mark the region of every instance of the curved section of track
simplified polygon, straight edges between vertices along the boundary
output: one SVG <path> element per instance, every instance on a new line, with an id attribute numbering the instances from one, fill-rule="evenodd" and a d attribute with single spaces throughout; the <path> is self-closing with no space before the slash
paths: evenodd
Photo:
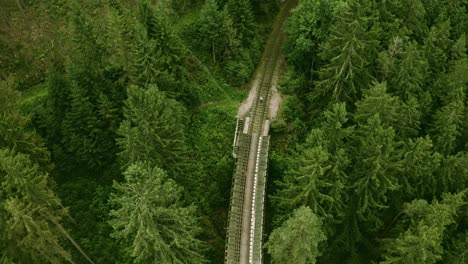
<path id="1" fill-rule="evenodd" d="M 262 263 L 263 259 L 263 230 L 266 177 L 268 156 L 269 140 L 268 132 L 269 128 L 268 112 L 272 86 L 276 80 L 275 76 L 279 74 L 282 61 L 281 49 L 284 38 L 282 31 L 282 26 L 288 15 L 291 8 L 296 4 L 298 0 L 288 0 L 284 4 L 275 22 L 273 30 L 268 40 L 257 74 L 260 81 L 251 107 L 246 115 L 240 117 L 234 141 L 234 152 L 236 159 L 236 165 L 232 184 L 230 206 L 226 239 L 225 263 L 231 264 Z"/>

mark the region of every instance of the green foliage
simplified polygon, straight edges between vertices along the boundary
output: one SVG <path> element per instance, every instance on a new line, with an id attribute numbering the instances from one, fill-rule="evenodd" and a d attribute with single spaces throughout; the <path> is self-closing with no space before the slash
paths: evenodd
<path id="1" fill-rule="evenodd" d="M 446 3 L 430 0 L 388 1 L 365 1 L 357 0 L 335 1 L 305 0 L 300 2 L 289 18 L 287 28 L 288 40 L 286 48 L 290 66 L 288 76 L 282 84 L 283 92 L 287 93 L 279 124 L 272 124 L 272 177 L 280 177 L 273 199 L 274 220 L 283 220 L 296 206 L 309 205 L 316 214 L 325 216 L 325 229 L 332 242 L 321 259 L 325 263 L 377 263 L 382 250 L 387 246 L 374 243 L 391 231 L 401 230 L 401 225 L 393 229 L 401 214 L 403 204 L 414 199 L 432 199 L 463 190 L 467 181 L 466 141 L 468 133 L 466 104 L 467 78 L 466 15 L 468 6 L 462 0 Z M 465 234 L 466 224 L 462 217 L 457 217 L 457 227 L 447 234 L 443 244 L 453 246 L 451 256 L 465 249 L 459 245 L 464 240 L 455 234 Z M 330 106 L 335 102 L 345 102 L 352 120 L 348 121 L 338 105 Z M 421 242 L 408 236 L 408 244 Z M 339 210 L 327 205 L 333 203 L 341 205 Z M 395 263 L 413 263 L 408 260 L 395 260 Z M 343 177 L 333 176 L 332 170 Z M 399 245 L 391 250 L 400 250 Z"/>
<path id="2" fill-rule="evenodd" d="M 441 164 L 442 157 L 443 156 L 433 150 L 433 145 L 431 140 L 428 136 L 424 138 L 416 138 L 415 140 L 411 139 L 405 144 L 403 157 L 402 170 L 402 175 L 405 176 L 401 178 L 402 185 L 403 183 L 402 189 L 408 197 L 414 198 L 419 197 L 432 197 L 437 193 L 438 185 L 437 172 Z"/>
<path id="3" fill-rule="evenodd" d="M 116 140 L 122 151 L 119 154 L 122 166 L 126 168 L 132 163 L 143 160 L 148 161 L 168 171 L 171 177 L 180 176 L 180 172 L 183 167 L 183 159 L 185 148 L 184 124 L 183 113 L 184 109 L 179 103 L 172 99 L 169 99 L 153 85 L 145 89 L 135 86 L 131 86 L 128 91 L 128 98 L 125 102 L 124 113 L 124 119 L 121 124 L 118 133 L 120 137 Z"/>
<path id="4" fill-rule="evenodd" d="M 445 157 L 442 162 L 438 172 L 438 193 L 449 192 L 457 192 L 462 190 L 468 187 L 466 176 L 468 172 L 468 166 L 465 165 L 468 163 L 468 154 L 465 150 L 464 152 L 459 152 L 455 155 L 450 155 Z"/>
<path id="5" fill-rule="evenodd" d="M 418 110 L 418 106 L 411 105 L 412 100 L 409 101 L 409 105 L 404 104 L 399 98 L 388 93 L 387 92 L 387 87 L 386 83 L 376 83 L 368 90 L 363 90 L 364 98 L 356 103 L 356 109 L 354 116 L 355 121 L 359 123 L 364 123 L 372 116 L 378 114 L 383 126 L 387 128 L 392 127 L 396 129 L 397 133 L 403 137 L 414 136 L 418 134 L 420 122 L 420 117 L 421 115 Z"/>
<path id="6" fill-rule="evenodd" d="M 347 122 L 346 111 L 344 104 L 335 104 L 332 108 L 324 113 L 324 120 L 319 128 L 312 130 L 308 136 L 305 143 L 299 146 L 297 151 L 293 153 L 282 181 L 277 182 L 279 189 L 274 198 L 275 204 L 278 210 L 289 211 L 300 206 L 309 206 L 315 214 L 323 217 L 327 217 L 333 221 L 338 221 L 343 217 L 346 203 L 347 167 L 349 166 L 350 160 L 346 151 L 343 147 L 346 141 L 352 132 L 352 128 L 345 128 L 343 124 Z"/>
<path id="7" fill-rule="evenodd" d="M 448 49 L 449 43 L 450 21 L 445 21 L 445 22 L 435 25 L 431 27 L 429 33 L 424 41 L 424 45 L 425 55 L 428 61 L 429 69 L 429 78 L 434 80 L 437 76 L 445 71 L 448 57 L 445 51 Z"/>
<path id="8" fill-rule="evenodd" d="M 250 0 L 228 0 L 225 5 L 227 12 L 233 21 L 233 29 L 237 32 L 239 41 L 243 47 L 248 47 L 257 34 L 257 28 L 255 25 L 254 16 Z"/>
<path id="9" fill-rule="evenodd" d="M 111 80 L 106 78 L 102 65 L 103 49 L 98 40 L 97 34 L 89 18 L 81 12 L 80 7 L 73 4 L 70 28 L 70 41 L 69 45 L 70 51 L 67 55 L 67 59 L 64 73 L 58 66 L 53 69 L 48 83 L 49 89 L 48 98 L 48 109 L 51 114 L 49 121 L 50 131 L 46 134 L 59 169 L 64 174 L 91 174 L 97 171 L 101 172 L 114 161 L 116 151 L 115 140 L 115 131 L 120 118 L 118 107 L 121 103 L 121 86 L 115 85 Z"/>
<path id="10" fill-rule="evenodd" d="M 361 89 L 369 85 L 373 79 L 371 67 L 375 56 L 377 55 L 379 27 L 375 24 L 372 12 L 368 1 L 350 0 L 339 4 L 335 11 L 336 22 L 332 26 L 330 35 L 321 47 L 321 57 L 327 63 L 320 70 L 319 75 L 319 79 L 311 96 L 329 99 L 333 102 L 354 102 L 360 95 Z"/>
<path id="11" fill-rule="evenodd" d="M 199 16 L 188 29 L 188 33 L 191 39 L 192 46 L 197 49 L 211 55 L 213 62 L 220 61 L 226 61 L 238 48 L 240 44 L 237 32 L 233 25 L 233 20 L 226 10 L 220 11 L 217 2 L 214 0 L 207 0 L 202 8 Z"/>
<path id="12" fill-rule="evenodd" d="M 117 263 L 124 260 L 122 250 L 116 241 L 110 237 L 112 228 L 107 221 L 110 219 L 109 212 L 112 206 L 108 203 L 109 195 L 113 190 L 111 185 L 100 183 L 101 179 L 87 176 L 77 177 L 60 184 L 58 193 L 61 197 L 62 202 L 69 210 L 72 221 L 67 223 L 66 227 L 70 230 L 70 235 L 81 247 L 86 254 L 96 263 L 109 263 L 107 262 Z M 76 263 L 83 263 L 88 262 L 84 256 L 74 253 L 73 258 Z"/>
<path id="13" fill-rule="evenodd" d="M 297 68 L 305 72 L 311 71 L 315 70 L 318 58 L 317 56 L 319 44 L 323 42 L 328 36 L 333 20 L 333 6 L 336 5 L 335 1 L 315 0 L 308 0 L 306 1 L 300 1 L 288 20 L 287 25 L 288 42 L 286 44 L 288 51 L 288 57 L 294 64 Z"/>
<path id="14" fill-rule="evenodd" d="M 190 126 L 191 133 L 187 135 L 195 159 L 197 163 L 191 173 L 199 175 L 194 178 L 194 197 L 202 210 L 210 211 L 222 207 L 228 203 L 230 191 L 233 165 L 232 156 L 232 148 L 226 147 L 232 145 L 232 138 L 236 123 L 235 117 L 238 105 L 236 101 L 229 102 L 224 101 L 217 104 L 207 106 L 203 108 L 193 116 Z M 224 122 L 219 122 L 219 120 L 227 120 Z M 221 229 L 222 224 L 218 223 Z M 217 216 L 216 220 L 221 217 Z"/>
<path id="15" fill-rule="evenodd" d="M 448 263 L 459 264 L 463 264 L 467 262 L 468 258 L 468 231 L 464 231 L 466 232 L 461 234 L 458 237 L 453 240 L 448 251 L 445 251 L 445 255 L 446 255 L 443 259 Z"/>
<path id="16" fill-rule="evenodd" d="M 0 249 L 2 258 L 6 257 L 18 263 L 42 262 L 59 263 L 65 260 L 72 263 L 71 255 L 63 246 L 63 228 L 59 225 L 66 213 L 56 195 L 52 192 L 47 174 L 36 164 L 31 161 L 27 155 L 15 153 L 8 149 L 1 149 L 0 154 L 0 224 Z"/>
<path id="17" fill-rule="evenodd" d="M 316 258 L 321 255 L 320 248 L 327 239 L 327 237 L 322 230 L 322 220 L 314 214 L 310 208 L 306 207 L 301 207 L 296 210 L 292 216 L 279 227 L 272 232 L 268 241 L 265 246 L 272 258 L 272 263 L 291 263 L 304 264 L 309 263 L 316 264 Z"/>
<path id="18" fill-rule="evenodd" d="M 396 73 L 392 81 L 392 85 L 397 92 L 398 95 L 405 99 L 412 97 L 420 98 L 422 96 L 423 90 L 422 88 L 425 81 L 424 79 L 427 74 L 428 69 L 427 62 L 424 57 L 417 44 L 413 42 L 405 43 L 403 50 L 401 54 L 402 59 L 396 66 Z"/>
<path id="19" fill-rule="evenodd" d="M 426 264 L 436 263 L 442 259 L 443 249 L 441 245 L 444 232 L 448 225 L 452 224 L 459 208 L 466 203 L 463 199 L 465 191 L 455 195 L 449 194 L 445 195 L 442 202 L 433 201 L 430 205 L 424 200 L 416 200 L 408 204 L 403 211 L 409 224 L 407 230 L 396 238 L 387 240 L 385 244 L 385 254 L 383 255 L 384 261 L 380 262 L 387 264 L 393 263 Z"/>
<path id="20" fill-rule="evenodd" d="M 451 154 L 457 145 L 457 138 L 461 133 L 461 127 L 463 120 L 463 114 L 465 110 L 463 101 L 464 96 L 461 91 L 461 95 L 453 101 L 444 106 L 435 113 L 434 118 L 433 125 L 431 131 L 432 136 L 434 140 L 436 150 L 444 154 Z"/>
<path id="21" fill-rule="evenodd" d="M 388 207 L 392 192 L 397 191 L 400 187 L 398 180 L 397 174 L 401 165 L 401 154 L 398 148 L 398 144 L 395 140 L 395 133 L 393 129 L 384 127 L 379 114 L 369 117 L 365 123 L 360 123 L 356 131 L 355 140 L 354 144 L 357 148 L 353 151 L 355 161 L 351 178 L 352 185 L 350 186 L 353 191 L 353 203 L 355 203 L 355 212 L 360 219 L 366 222 L 367 229 L 374 230 L 382 226 L 381 214 L 384 209 Z"/>
<path id="22" fill-rule="evenodd" d="M 196 209 L 193 205 L 185 206 L 182 201 L 182 189 L 172 180 L 167 178 L 166 173 L 161 169 L 152 165 L 148 162 L 137 162 L 129 166 L 124 173 L 125 179 L 123 183 L 114 183 L 115 194 L 111 195 L 111 203 L 116 205 L 117 209 L 111 211 L 112 219 L 110 223 L 114 229 L 113 237 L 124 244 L 126 253 L 131 257 L 134 263 L 205 263 L 204 259 L 201 253 L 204 244 L 195 237 L 200 233 L 200 228 L 197 222 Z"/>
<path id="23" fill-rule="evenodd" d="M 15 89 L 14 79 L 7 79 L 9 80 L 0 81 L 0 148 L 9 148 L 14 150 L 15 152 L 29 155 L 33 161 L 41 165 L 44 169 L 50 166 L 49 154 L 43 141 L 30 128 L 30 119 L 22 115 L 20 109 L 20 94 Z"/>

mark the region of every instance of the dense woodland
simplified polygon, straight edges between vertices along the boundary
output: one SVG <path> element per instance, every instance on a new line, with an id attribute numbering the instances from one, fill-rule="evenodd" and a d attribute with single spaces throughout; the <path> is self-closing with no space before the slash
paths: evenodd
<path id="1" fill-rule="evenodd" d="M 0 3 L 0 263 L 222 263 L 231 180 L 234 163 L 231 154 L 237 107 L 248 92 L 249 84 L 280 5 L 277 0 L 5 0 Z M 287 66 L 281 82 L 283 100 L 279 116 L 272 125 L 267 204 L 267 229 L 265 249 L 267 263 L 468 263 L 468 2 L 463 0 L 299 0 L 284 28 L 288 39 L 283 47 Z"/>

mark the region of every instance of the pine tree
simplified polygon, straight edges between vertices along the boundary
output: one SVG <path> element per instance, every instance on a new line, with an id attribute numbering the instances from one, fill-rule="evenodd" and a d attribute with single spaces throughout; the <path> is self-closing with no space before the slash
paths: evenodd
<path id="1" fill-rule="evenodd" d="M 468 259 L 468 231 L 465 231 L 465 232 L 459 235 L 455 238 L 453 240 L 450 244 L 449 246 L 449 250 L 445 250 L 444 262 L 454 264 L 462 264 L 467 263 Z"/>
<path id="2" fill-rule="evenodd" d="M 304 144 L 299 146 L 297 151 L 293 153 L 290 163 L 289 168 L 286 172 L 282 181 L 278 182 L 279 190 L 273 198 L 279 210 L 289 211 L 300 206 L 308 206 L 318 215 L 334 222 L 339 222 L 343 218 L 347 200 L 346 189 L 348 178 L 346 170 L 350 164 L 350 159 L 345 144 L 351 135 L 354 127 L 344 127 L 347 120 L 346 108 L 344 104 L 335 104 L 332 108 L 324 112 L 323 121 L 318 128 L 311 131 Z"/>
<path id="3" fill-rule="evenodd" d="M 345 103 L 338 103 L 333 105 L 323 113 L 324 120 L 321 122 L 320 127 L 323 131 L 328 143 L 328 150 L 333 153 L 337 152 L 341 149 L 347 149 L 346 143 L 350 138 L 354 131 L 354 126 L 347 126 L 348 120 L 348 114 Z"/>
<path id="4" fill-rule="evenodd" d="M 429 77 L 428 82 L 435 81 L 436 77 L 443 73 L 447 68 L 447 63 L 448 57 L 446 51 L 448 50 L 450 43 L 449 35 L 450 33 L 450 22 L 448 20 L 442 23 L 439 23 L 431 27 L 428 35 L 424 41 L 424 47 L 425 55 L 428 61 Z"/>
<path id="5" fill-rule="evenodd" d="M 133 258 L 133 263 L 206 263 L 201 253 L 204 244 L 195 237 L 201 232 L 196 216 L 196 209 L 193 205 L 184 206 L 181 199 L 183 190 L 173 180 L 169 179 L 163 170 L 152 165 L 148 162 L 138 162 L 130 165 L 124 172 L 125 179 L 123 183 L 114 183 L 115 192 L 109 201 L 118 207 L 110 213 L 113 218 L 110 223 L 114 229 L 113 237 L 122 242 L 128 255 Z"/>
<path id="6" fill-rule="evenodd" d="M 68 44 L 69 52 L 66 56 L 65 71 L 65 78 L 61 77 L 60 69 L 55 69 L 54 73 L 49 82 L 48 107 L 51 113 L 49 142 L 59 171 L 66 175 L 78 173 L 95 175 L 96 173 L 103 174 L 115 158 L 116 147 L 114 138 L 116 126 L 113 122 L 119 122 L 120 116 L 118 109 L 122 99 L 122 86 L 115 85 L 112 75 L 106 71 L 102 59 L 107 56 L 105 50 L 100 43 L 94 26 L 89 18 L 84 13 L 76 1 L 72 3 L 72 14 L 70 26 L 70 40 Z"/>
<path id="7" fill-rule="evenodd" d="M 393 129 L 384 127 L 379 114 L 372 116 L 364 123 L 360 123 L 356 133 L 355 141 L 353 145 L 356 146 L 352 153 L 355 163 L 352 175 L 350 176 L 352 195 L 352 203 L 354 203 L 355 212 L 361 221 L 365 222 L 367 230 L 375 230 L 382 225 L 382 221 L 381 217 L 384 209 L 388 208 L 392 193 L 400 188 L 400 184 L 397 175 L 401 166 L 401 156 L 398 144 L 395 139 L 395 133 Z"/>
<path id="8" fill-rule="evenodd" d="M 288 18 L 286 31 L 288 36 L 288 41 L 286 44 L 288 51 L 288 57 L 297 69 L 309 74 L 310 72 L 310 78 L 313 78 L 313 73 L 318 65 L 318 50 L 319 46 L 328 36 L 333 20 L 332 9 L 336 1 L 312 0 L 308 1 L 300 1 L 297 6 L 292 12 L 291 16 Z"/>
<path id="9" fill-rule="evenodd" d="M 175 33 L 166 14 L 160 9 L 155 7 L 149 1 L 145 0 L 139 4 L 138 15 L 139 24 L 135 26 L 136 36 L 132 57 L 131 74 L 130 78 L 132 84 L 146 88 L 153 84 L 158 86 L 161 90 L 165 91 L 170 98 L 191 98 L 187 100 L 197 101 L 197 91 L 190 85 L 188 68 L 187 68 L 189 53 L 182 41 Z"/>
<path id="10" fill-rule="evenodd" d="M 41 262 L 60 263 L 65 260 L 73 263 L 70 253 L 63 246 L 64 230 L 60 223 L 66 212 L 57 196 L 51 191 L 48 176 L 24 154 L 16 154 L 8 149 L 0 149 L 0 210 L 1 214 L 0 221 L 0 236 L 2 241 L 0 250 L 3 255 L 16 262 L 25 263 L 37 263 Z"/>
<path id="11" fill-rule="evenodd" d="M 401 20 L 401 25 L 408 31 L 408 35 L 420 42 L 421 42 L 425 35 L 427 31 L 426 20 L 425 21 L 426 12 L 424 4 L 422 0 L 402 0 L 398 1 L 395 1 L 393 13 L 397 16 L 397 19 Z"/>
<path id="12" fill-rule="evenodd" d="M 184 140 L 183 109 L 181 105 L 173 99 L 169 99 L 152 84 L 147 90 L 134 86 L 130 87 L 128 91 L 128 98 L 125 102 L 124 113 L 124 118 L 118 130 L 120 136 L 117 140 L 118 144 L 122 150 L 119 154 L 123 168 L 134 162 L 145 160 L 150 162 L 168 171 L 171 178 L 179 174 L 182 166 L 185 149 Z"/>
<path id="13" fill-rule="evenodd" d="M 461 131 L 465 108 L 464 105 L 464 94 L 460 89 L 460 95 L 451 102 L 444 106 L 435 113 L 433 122 L 432 127 L 430 131 L 431 135 L 434 140 L 435 149 L 445 155 L 451 154 L 455 150 L 457 146 L 457 137 L 461 136 Z"/>
<path id="14" fill-rule="evenodd" d="M 310 206 L 314 213 L 320 216 L 328 216 L 330 207 L 335 207 L 335 202 L 339 202 L 329 195 L 330 189 L 334 186 L 327 175 L 333 165 L 329 162 L 330 154 L 318 143 L 319 146 L 315 146 L 316 141 L 323 140 L 323 132 L 317 129 L 312 131 L 301 151 L 294 155 L 293 160 L 296 162 L 284 177 L 283 182 L 278 183 L 280 189 L 276 195 L 278 203 L 277 206 L 285 210 L 289 210 L 303 205 Z"/>
<path id="15" fill-rule="evenodd" d="M 228 58 L 233 56 L 240 46 L 239 37 L 233 25 L 232 17 L 224 10 L 220 12 L 217 2 L 214 0 L 207 0 L 202 8 L 200 16 L 197 19 L 189 28 L 190 34 L 194 48 L 201 50 L 210 55 L 214 63 L 226 61 Z"/>
<path id="16" fill-rule="evenodd" d="M 330 35 L 325 43 L 321 47 L 321 58 L 327 62 L 320 70 L 320 77 L 311 95 L 312 99 L 317 96 L 328 98 L 333 102 L 353 102 L 358 99 L 362 88 L 368 86 L 373 79 L 371 66 L 377 54 L 379 29 L 374 22 L 375 18 L 370 9 L 369 2 L 356 0 L 352 0 L 340 4 L 336 12 L 336 21 L 332 27 Z"/>
<path id="17" fill-rule="evenodd" d="M 320 248 L 327 239 L 327 238 L 322 229 L 322 220 L 314 214 L 310 208 L 306 207 L 301 207 L 296 210 L 292 216 L 279 227 L 273 230 L 268 241 L 265 246 L 272 259 L 272 263 L 288 263 L 303 264 L 310 263 L 315 264 L 317 257 L 321 256 Z"/>
<path id="18" fill-rule="evenodd" d="M 456 154 L 444 157 L 442 161 L 438 171 L 436 175 L 438 180 L 437 185 L 437 194 L 458 192 L 466 188 L 468 188 L 468 184 L 466 179 L 466 175 L 468 175 L 468 166 L 465 165 L 468 164 L 468 153 L 465 151 L 461 151 Z"/>
<path id="19" fill-rule="evenodd" d="M 405 43 L 403 52 L 401 54 L 402 58 L 396 67 L 398 68 L 394 78 L 391 82 L 391 85 L 400 97 L 406 100 L 411 97 L 420 98 L 423 93 L 423 84 L 424 86 L 426 75 L 427 77 L 428 66 L 423 53 L 419 49 L 417 44 L 413 42 Z"/>
<path id="20" fill-rule="evenodd" d="M 400 263 L 417 264 L 428 264 L 435 263 L 442 259 L 443 249 L 441 245 L 445 228 L 454 222 L 454 217 L 461 206 L 466 204 L 463 197 L 466 193 L 465 191 L 455 195 L 449 194 L 445 194 L 442 202 L 433 201 L 430 205 L 424 200 L 415 200 L 407 205 L 403 212 L 408 219 L 409 226 L 404 233 L 393 239 L 388 239 L 384 247 L 385 251 L 383 258 L 382 264 Z"/>
<path id="21" fill-rule="evenodd" d="M 250 1 L 251 0 L 228 0 L 225 6 L 228 15 L 232 18 L 233 22 L 233 26 L 235 30 L 238 34 L 239 40 L 242 46 L 249 47 L 257 34 L 256 30 L 255 19 Z"/>
<path id="22" fill-rule="evenodd" d="M 353 118 L 359 123 L 364 123 L 371 117 L 378 113 L 382 124 L 385 128 L 393 127 L 401 138 L 408 136 L 414 136 L 418 134 L 421 115 L 418 109 L 417 103 L 410 98 L 408 106 L 405 104 L 397 97 L 387 93 L 387 87 L 386 83 L 376 83 L 368 90 L 363 90 L 364 98 L 356 103 L 356 110 Z"/>
<path id="23" fill-rule="evenodd" d="M 438 185 L 437 172 L 439 169 L 442 157 L 439 153 L 434 152 L 432 142 L 429 137 L 421 138 L 411 139 L 405 144 L 402 164 L 402 173 L 403 177 L 401 177 L 402 186 L 402 190 L 410 199 L 428 197 L 432 197 L 437 193 Z"/>
<path id="24" fill-rule="evenodd" d="M 44 143 L 35 132 L 30 130 L 30 118 L 23 115 L 20 110 L 21 98 L 19 92 L 15 90 L 15 84 L 13 79 L 8 79 L 0 82 L 0 148 L 9 148 L 13 149 L 17 152 L 29 155 L 33 161 L 41 165 L 42 169 L 50 168 L 49 154 Z"/>

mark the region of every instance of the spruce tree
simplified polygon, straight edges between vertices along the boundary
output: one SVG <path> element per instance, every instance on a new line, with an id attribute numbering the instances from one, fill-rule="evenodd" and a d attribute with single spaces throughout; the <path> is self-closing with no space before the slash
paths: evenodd
<path id="1" fill-rule="evenodd" d="M 194 48 L 209 54 L 213 62 L 224 62 L 234 55 L 234 53 L 238 51 L 240 45 L 238 33 L 234 27 L 232 19 L 228 12 L 224 10 L 220 11 L 217 2 L 214 0 L 207 0 L 202 8 L 200 16 L 190 25 L 189 29 Z"/>
<path id="2" fill-rule="evenodd" d="M 103 170 L 111 164 L 115 157 L 116 148 L 114 139 L 116 126 L 113 122 L 119 122 L 120 117 L 118 109 L 122 99 L 122 91 L 121 86 L 114 86 L 112 78 L 106 71 L 102 60 L 106 55 L 105 50 L 100 43 L 94 26 L 91 21 L 82 11 L 77 2 L 72 3 L 70 30 L 70 40 L 68 44 L 69 52 L 66 56 L 65 71 L 64 78 L 60 77 L 60 69 L 54 69 L 54 74 L 49 81 L 48 108 L 51 113 L 49 143 L 59 170 L 63 174 L 72 174 L 76 173 L 89 174 L 104 174 Z"/>
<path id="3" fill-rule="evenodd" d="M 452 224 L 459 208 L 467 202 L 462 198 L 466 195 L 466 191 L 455 195 L 449 194 L 444 195 L 442 202 L 434 201 L 430 205 L 424 200 L 415 200 L 407 205 L 403 212 L 409 223 L 407 229 L 396 238 L 387 240 L 384 247 L 385 251 L 383 258 L 382 264 L 400 263 L 417 264 L 427 264 L 436 263 L 442 259 L 443 250 L 442 245 L 443 235 L 448 225 Z"/>
<path id="4" fill-rule="evenodd" d="M 345 144 L 351 135 L 354 127 L 346 127 L 347 117 L 346 109 L 344 104 L 336 104 L 324 113 L 323 121 L 320 125 L 320 128 L 313 129 L 308 136 L 305 143 L 299 146 L 296 152 L 294 152 L 287 170 L 282 180 L 277 183 L 279 189 L 273 199 L 279 210 L 289 211 L 300 206 L 309 206 L 315 214 L 324 217 L 333 222 L 340 222 L 345 214 L 347 202 L 346 187 L 348 183 L 347 171 L 350 164 L 350 158 Z"/>
<path id="5" fill-rule="evenodd" d="M 364 123 L 359 123 L 356 133 L 355 141 L 353 144 L 355 148 L 352 153 L 355 163 L 350 179 L 351 183 L 350 188 L 352 199 L 352 203 L 354 203 L 355 213 L 363 223 L 364 221 L 367 230 L 375 230 L 382 226 L 382 215 L 384 210 L 389 207 L 389 201 L 392 197 L 392 193 L 400 188 L 400 184 L 397 176 L 401 166 L 401 154 L 395 136 L 395 131 L 391 128 L 384 128 L 379 114 L 372 116 Z"/>
<path id="6" fill-rule="evenodd" d="M 363 90 L 364 98 L 356 103 L 356 109 L 354 116 L 355 121 L 359 123 L 364 123 L 371 117 L 376 114 L 378 114 L 382 124 L 385 128 L 393 127 L 399 136 L 403 138 L 410 136 L 414 136 L 418 134 L 420 127 L 420 121 L 421 115 L 418 108 L 417 102 L 410 98 L 408 104 L 404 104 L 401 99 L 388 93 L 386 83 L 374 83 L 369 90 Z"/>
<path id="7" fill-rule="evenodd" d="M 288 263 L 303 264 L 310 263 L 315 264 L 317 257 L 321 256 L 320 248 L 327 239 L 326 235 L 322 230 L 322 221 L 309 207 L 301 207 L 294 211 L 294 214 L 279 227 L 273 230 L 265 247 L 271 256 L 272 263 Z"/>
<path id="8" fill-rule="evenodd" d="M 420 98 L 423 94 L 423 86 L 425 83 L 425 79 L 427 75 L 428 66 L 423 53 L 419 48 L 417 44 L 413 42 L 409 42 L 404 45 L 403 51 L 401 54 L 402 58 L 397 67 L 397 71 L 391 83 L 392 87 L 400 97 L 406 100 L 411 97 Z"/>
<path id="9" fill-rule="evenodd" d="M 468 188 L 468 184 L 466 179 L 466 175 L 468 175 L 468 166 L 465 165 L 468 164 L 468 153 L 465 151 L 461 151 L 453 155 L 445 156 L 442 161 L 437 174 L 438 183 L 437 186 L 437 194 L 458 192 L 466 188 Z"/>
<path id="10" fill-rule="evenodd" d="M 145 160 L 150 162 L 168 171 L 171 177 L 179 176 L 184 162 L 183 158 L 185 154 L 183 108 L 177 101 L 168 98 L 153 85 L 150 85 L 147 89 L 131 86 L 128 91 L 128 98 L 125 102 L 124 113 L 124 118 L 118 130 L 120 137 L 116 140 L 121 149 L 119 154 L 122 167 L 126 167 L 135 162 Z"/>
<path id="11" fill-rule="evenodd" d="M 462 125 L 464 114 L 465 109 L 464 102 L 464 93 L 460 90 L 460 95 L 451 102 L 444 106 L 435 113 L 433 122 L 432 127 L 430 131 L 431 135 L 434 140 L 435 149 L 445 155 L 451 154 L 456 149 L 457 145 L 457 139 L 461 134 Z"/>
<path id="12" fill-rule="evenodd" d="M 447 63 L 448 57 L 446 51 L 448 50 L 450 43 L 449 35 L 450 33 L 450 21 L 443 21 L 445 22 L 438 23 L 430 28 L 428 36 L 424 40 L 424 46 L 425 56 L 428 61 L 429 70 L 428 81 L 433 83 L 439 75 L 444 72 L 447 68 Z"/>
<path id="13" fill-rule="evenodd" d="M 1 214 L 0 221 L 0 235 L 2 243 L 0 243 L 2 255 L 18 263 L 38 263 L 42 262 L 57 263 L 64 261 L 73 262 L 70 254 L 64 247 L 64 230 L 60 223 L 66 212 L 57 196 L 52 192 L 47 174 L 36 164 L 31 161 L 27 155 L 21 154 L 15 154 L 11 149 L 0 149 L 0 210 Z"/>
<path id="14" fill-rule="evenodd" d="M 30 128 L 31 123 L 30 118 L 23 115 L 20 110 L 21 102 L 20 93 L 16 89 L 15 81 L 11 78 L 6 80 L 0 81 L 0 148 L 9 148 L 14 149 L 17 153 L 21 153 L 29 155 L 31 159 L 45 169 L 50 168 L 49 154 L 42 139 Z"/>
<path id="15" fill-rule="evenodd" d="M 161 9 L 156 7 L 149 1 L 145 0 L 140 2 L 138 9 L 137 23 L 133 26 L 135 38 L 131 54 L 132 62 L 130 66 L 130 83 L 145 88 L 153 84 L 166 93 L 168 97 L 184 102 L 185 105 L 196 106 L 199 102 L 199 86 L 195 84 L 193 80 L 198 78 L 191 67 L 194 59 L 190 52 L 176 33 L 167 14 Z"/>
<path id="16" fill-rule="evenodd" d="M 232 18 L 233 22 L 233 26 L 238 35 L 241 46 L 245 47 L 249 47 L 257 34 L 256 30 L 257 28 L 255 24 L 255 18 L 253 13 L 251 4 L 250 0 L 228 0 L 225 6 L 228 15 Z"/>
<path id="17" fill-rule="evenodd" d="M 114 229 L 112 236 L 123 244 L 128 255 L 133 259 L 133 263 L 206 263 L 202 253 L 203 243 L 196 238 L 201 230 L 196 217 L 196 208 L 192 205 L 185 207 L 181 199 L 183 191 L 173 180 L 169 179 L 164 171 L 148 162 L 137 162 L 128 166 L 124 173 L 125 179 L 123 183 L 114 182 L 115 193 L 110 198 L 111 203 L 115 205 L 116 209 L 111 211 L 111 225 Z"/>
<path id="18" fill-rule="evenodd" d="M 416 198 L 423 198 L 425 197 L 430 198 L 435 196 L 437 192 L 439 182 L 437 173 L 440 167 L 442 159 L 442 155 L 434 151 L 432 142 L 429 137 L 410 139 L 405 144 L 402 165 L 402 172 L 403 178 L 401 176 L 402 190 L 410 200 Z"/>
<path id="19" fill-rule="evenodd" d="M 310 78 L 314 77 L 313 72 L 317 67 L 319 62 L 318 51 L 319 46 L 328 36 L 333 20 L 333 7 L 336 1 L 312 0 L 307 1 L 300 1 L 295 9 L 293 9 L 291 16 L 288 18 L 286 31 L 288 36 L 288 40 L 286 44 L 288 52 L 288 58 L 298 70 L 310 75 Z"/>
<path id="20" fill-rule="evenodd" d="M 336 21 L 332 27 L 330 35 L 327 40 L 321 47 L 321 58 L 327 62 L 320 70 L 319 75 L 320 76 L 311 95 L 313 98 L 317 96 L 322 99 L 329 99 L 333 102 L 353 102 L 360 97 L 361 89 L 368 86 L 373 79 L 371 67 L 375 58 L 379 44 L 377 36 L 379 32 L 379 28 L 375 23 L 375 18 L 367 1 L 355 0 L 350 0 L 339 4 L 335 15 Z"/>
<path id="21" fill-rule="evenodd" d="M 468 231 L 465 231 L 465 232 L 458 235 L 449 243 L 449 247 L 448 250 L 444 250 L 445 252 L 444 256 L 443 261 L 447 263 L 458 264 L 462 264 L 467 263 L 468 259 Z"/>

